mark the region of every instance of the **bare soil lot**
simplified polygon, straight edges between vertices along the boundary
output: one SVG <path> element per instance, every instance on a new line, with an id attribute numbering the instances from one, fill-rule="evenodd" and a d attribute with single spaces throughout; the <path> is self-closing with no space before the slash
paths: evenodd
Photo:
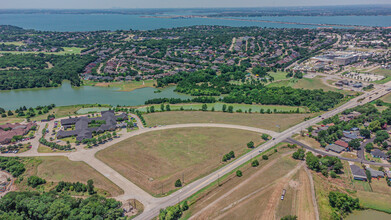
<path id="1" fill-rule="evenodd" d="M 184 180 L 185 184 L 205 175 L 218 168 L 224 165 L 221 161 L 224 154 L 234 150 L 236 157 L 249 151 L 246 145 L 249 141 L 254 141 L 255 145 L 261 143 L 261 134 L 242 130 L 222 128 L 185 128 L 183 129 L 174 129 L 157 131 L 151 132 L 130 138 L 115 145 L 99 152 L 95 155 L 99 159 L 142 188 L 153 195 L 164 194 L 175 189 L 174 182 L 178 179 Z"/>

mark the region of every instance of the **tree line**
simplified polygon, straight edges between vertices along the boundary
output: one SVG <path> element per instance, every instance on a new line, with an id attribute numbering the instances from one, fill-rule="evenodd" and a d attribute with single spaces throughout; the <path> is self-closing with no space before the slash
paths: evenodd
<path id="1" fill-rule="evenodd" d="M 158 79 L 157 84 L 158 87 L 165 86 L 172 84 L 177 84 L 175 91 L 196 96 L 218 96 L 225 95 L 220 101 L 227 103 L 237 103 L 275 105 L 302 106 L 306 106 L 312 111 L 316 111 L 327 110 L 333 107 L 340 102 L 344 95 L 337 92 L 330 91 L 326 92 L 320 89 L 312 90 L 300 89 L 296 89 L 289 87 L 267 87 L 259 81 L 253 80 L 250 81 L 246 80 L 246 74 L 245 69 L 241 69 L 243 67 L 234 67 L 221 68 L 222 72 L 219 76 L 215 71 L 210 69 L 197 71 L 193 73 L 183 72 L 170 76 Z M 232 83 L 238 81 L 242 83 Z"/>

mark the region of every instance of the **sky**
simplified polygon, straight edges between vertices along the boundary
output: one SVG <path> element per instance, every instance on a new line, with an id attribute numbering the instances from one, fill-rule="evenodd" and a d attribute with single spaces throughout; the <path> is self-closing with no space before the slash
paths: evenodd
<path id="1" fill-rule="evenodd" d="M 100 9 L 123 8 L 193 8 L 224 7 L 263 7 L 302 6 L 312 6 L 335 5 L 347 5 L 370 4 L 391 4 L 390 0 L 312 0 L 0 0 L 0 8 L 3 9 Z"/>

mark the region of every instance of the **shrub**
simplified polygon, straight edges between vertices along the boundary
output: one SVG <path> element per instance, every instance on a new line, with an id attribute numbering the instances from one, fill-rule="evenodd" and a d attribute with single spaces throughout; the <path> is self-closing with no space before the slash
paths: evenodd
<path id="1" fill-rule="evenodd" d="M 236 174 L 237 177 L 241 177 L 242 175 L 242 171 L 238 170 L 237 169 Z"/>
<path id="2" fill-rule="evenodd" d="M 251 166 L 252 164 L 252 167 L 256 167 L 259 166 L 259 163 L 257 159 L 256 158 L 253 162 L 252 160 Z"/>
<path id="3" fill-rule="evenodd" d="M 179 179 L 177 179 L 175 183 L 175 187 L 181 187 L 182 185 L 181 180 Z"/>
<path id="4" fill-rule="evenodd" d="M 32 187 L 33 188 L 37 187 L 39 185 L 45 184 L 46 182 L 46 180 L 38 177 L 36 176 L 30 176 L 27 181 L 28 185 Z"/>
<path id="5" fill-rule="evenodd" d="M 262 158 L 264 160 L 268 160 L 268 156 L 267 155 L 263 155 Z"/>

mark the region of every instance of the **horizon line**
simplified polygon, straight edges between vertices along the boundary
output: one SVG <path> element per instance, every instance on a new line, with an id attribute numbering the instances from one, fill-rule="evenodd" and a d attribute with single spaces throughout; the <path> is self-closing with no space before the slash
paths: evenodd
<path id="1" fill-rule="evenodd" d="M 347 4 L 335 5 L 310 5 L 288 6 L 246 6 L 240 7 L 242 6 L 232 7 L 187 7 L 179 8 L 181 7 L 176 8 L 170 7 L 152 8 L 123 8 L 119 7 L 105 8 L 0 8 L 0 10 L 122 10 L 139 9 L 137 10 L 144 9 L 233 9 L 240 8 L 244 9 L 249 8 L 290 8 L 311 7 L 332 7 L 353 6 L 391 6 L 391 2 L 390 4 L 368 4 L 364 3 L 366 4 L 351 4 L 345 5 Z"/>

